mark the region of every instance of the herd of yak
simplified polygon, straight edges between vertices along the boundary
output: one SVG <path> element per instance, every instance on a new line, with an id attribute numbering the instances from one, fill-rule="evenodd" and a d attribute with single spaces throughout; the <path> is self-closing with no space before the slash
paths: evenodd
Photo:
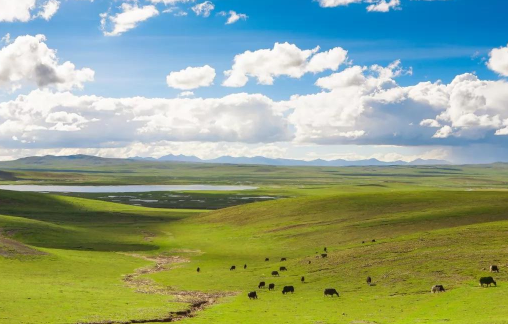
<path id="1" fill-rule="evenodd" d="M 497 286 L 497 284 L 493 277 L 481 277 L 480 280 L 480 286 L 484 287 L 488 287 L 492 285 Z M 324 296 L 335 296 L 339 297 L 339 294 L 337 290 L 333 288 L 326 288 L 324 291 Z M 431 293 L 436 293 L 445 292 L 445 289 L 443 285 L 434 285 L 431 289 Z M 294 286 L 283 286 L 282 294 L 294 293 L 295 291 Z M 280 276 L 279 271 L 287 271 L 287 268 L 285 266 L 281 266 L 278 271 L 272 271 L 271 274 L 272 276 L 276 277 Z M 258 298 L 256 290 L 248 293 L 248 299 L 256 299 Z M 499 273 L 499 267 L 496 265 L 490 265 L 490 272 L 494 272 Z M 266 282 L 263 281 L 258 284 L 258 289 L 266 288 Z M 328 258 L 327 250 L 326 246 L 323 251 L 327 253 L 321 253 L 321 258 Z M 268 286 L 269 291 L 275 290 L 275 284 L 271 282 Z M 369 286 L 372 285 L 372 279 L 369 275 L 366 280 L 366 281 Z M 230 267 L 230 271 L 236 270 L 236 266 L 234 265 Z M 305 277 L 303 275 L 300 282 L 305 283 Z M 287 258 L 281 258 L 280 261 L 282 262 L 287 261 Z M 269 262 L 269 258 L 265 258 L 265 262 Z M 200 272 L 200 268 L 198 266 L 197 270 L 198 274 Z M 247 269 L 246 263 L 243 268 Z M 312 261 L 308 261 L 309 265 Z M 376 242 L 374 239 L 372 242 Z"/>
<path id="2" fill-rule="evenodd" d="M 480 280 L 480 286 L 484 287 L 488 287 L 492 285 L 497 286 L 497 284 L 493 277 L 481 277 Z M 334 288 L 326 288 L 324 291 L 324 296 L 335 296 L 339 297 L 338 291 Z M 431 293 L 436 293 L 445 292 L 445 289 L 443 285 L 434 285 L 431 289 Z M 294 293 L 295 291 L 294 286 L 283 286 L 282 294 Z M 279 271 L 287 271 L 287 268 L 285 266 L 281 266 L 278 271 L 272 271 L 272 276 L 279 276 Z M 258 298 L 256 290 L 248 293 L 248 299 L 256 299 Z M 495 272 L 499 273 L 499 267 L 496 265 L 490 265 L 490 272 Z M 263 281 L 258 284 L 258 289 L 266 288 L 266 282 Z M 270 283 L 267 289 L 271 291 L 275 289 L 275 283 Z M 369 286 L 372 285 L 372 279 L 369 275 L 366 280 L 366 281 Z M 327 253 L 322 253 L 320 258 L 326 258 L 328 257 Z M 236 266 L 232 265 L 230 271 L 236 270 Z M 305 282 L 305 277 L 301 276 L 301 283 Z M 281 258 L 281 263 L 288 260 L 285 258 Z M 328 252 L 326 246 L 323 252 Z M 265 258 L 265 262 L 269 261 L 269 258 Z M 244 264 L 244 269 L 246 269 L 248 265 Z M 200 273 L 200 267 L 196 270 Z M 312 262 L 308 260 L 309 264 Z M 373 239 L 372 242 L 376 242 Z"/>

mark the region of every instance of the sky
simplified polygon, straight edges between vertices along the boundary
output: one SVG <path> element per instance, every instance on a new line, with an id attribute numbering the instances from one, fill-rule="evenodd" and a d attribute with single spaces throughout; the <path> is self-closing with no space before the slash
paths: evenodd
<path id="1" fill-rule="evenodd" d="M 192 155 L 207 159 L 223 156 L 260 156 L 309 160 L 318 158 L 355 160 L 374 158 L 384 161 L 427 159 L 439 159 L 457 163 L 488 163 L 508 160 L 508 3 L 503 0 L 138 0 L 0 0 L 0 161 L 35 155 L 88 154 L 107 157 L 160 156 L 171 154 Z"/>

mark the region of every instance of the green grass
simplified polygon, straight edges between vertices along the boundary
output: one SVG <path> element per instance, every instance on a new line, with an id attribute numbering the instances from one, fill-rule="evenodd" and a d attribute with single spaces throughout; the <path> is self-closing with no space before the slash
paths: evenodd
<path id="1" fill-rule="evenodd" d="M 204 183 L 255 183 L 260 189 L 240 194 L 293 197 L 209 211 L 195 209 L 199 204 L 184 204 L 186 209 L 149 208 L 68 196 L 0 191 L 0 323 L 93 323 L 164 318 L 171 312 L 187 309 L 201 292 L 226 296 L 183 323 L 301 323 L 396 324 L 409 323 L 508 324 L 508 311 L 505 306 L 508 295 L 508 199 L 506 168 L 502 165 L 484 167 L 318 168 L 291 168 L 211 166 L 197 173 L 197 165 L 183 166 L 175 163 L 172 173 L 161 167 L 161 174 L 147 175 L 154 170 L 133 169 L 101 174 L 72 172 L 56 178 L 57 172 L 13 171 L 17 178 L 42 179 L 52 177 L 66 183 L 148 183 L 157 177 L 157 183 L 197 183 L 200 176 Z M 149 260 L 159 256 L 184 258 L 190 262 L 162 265 L 163 270 L 139 274 L 139 268 L 153 269 L 155 263 Z M 498 282 L 497 288 L 479 288 L 478 281 L 481 276 L 489 276 L 488 268 L 492 263 L 500 266 L 501 272 L 493 275 Z M 150 286 L 149 293 L 141 293 L 124 281 L 126 275 L 135 273 Z M 225 198 L 239 193 L 212 193 L 188 194 L 208 199 L 213 207 Z M 324 298 L 324 288 L 337 288 L 341 298 Z M 274 292 L 257 289 L 259 281 L 277 284 Z M 296 294 L 285 296 L 281 295 L 282 285 L 295 285 Z M 269 274 L 284 264 L 289 270 L 276 279 Z M 447 293 L 430 294 L 433 284 L 444 284 Z M 257 290 L 260 299 L 252 301 L 247 298 L 247 292 Z M 326 245 L 329 251 L 327 259 L 316 258 Z M 376 285 L 368 286 L 364 281 L 370 275 Z M 118 166 L 96 167 L 104 171 Z M 231 265 L 237 265 L 237 271 L 228 271 Z M 192 297 L 181 299 L 182 291 Z M 288 257 L 288 262 L 279 262 L 281 257 Z M 307 283 L 299 282 L 304 275 Z"/>

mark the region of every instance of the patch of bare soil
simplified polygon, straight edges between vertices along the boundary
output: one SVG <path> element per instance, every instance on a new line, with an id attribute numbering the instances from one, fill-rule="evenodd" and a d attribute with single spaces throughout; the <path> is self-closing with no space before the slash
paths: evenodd
<path id="1" fill-rule="evenodd" d="M 15 240 L 9 238 L 7 237 L 15 233 L 5 231 L 0 228 L 0 256 L 7 257 L 13 257 L 21 255 L 47 255 L 45 253 Z"/>
<path id="2" fill-rule="evenodd" d="M 176 312 L 170 312 L 166 317 L 153 319 L 118 321 L 86 322 L 82 322 L 77 324 L 123 324 L 146 323 L 151 323 L 174 322 L 195 316 L 197 312 L 201 311 L 214 304 L 221 298 L 235 295 L 231 293 L 207 293 L 196 291 L 177 291 L 168 287 L 160 285 L 148 278 L 141 278 L 141 276 L 170 270 L 172 265 L 189 262 L 189 259 L 179 256 L 169 256 L 161 255 L 153 257 L 139 254 L 127 253 L 120 253 L 122 254 L 138 258 L 149 261 L 155 262 L 154 266 L 139 268 L 134 273 L 126 275 L 122 278 L 125 284 L 139 293 L 150 294 L 157 294 L 173 296 L 177 302 L 185 303 L 190 305 L 187 310 Z M 196 253 L 201 251 L 191 251 Z"/>

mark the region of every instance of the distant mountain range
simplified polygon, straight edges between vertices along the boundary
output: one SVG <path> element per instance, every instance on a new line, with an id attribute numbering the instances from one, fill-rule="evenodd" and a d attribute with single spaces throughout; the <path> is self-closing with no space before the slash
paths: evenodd
<path id="1" fill-rule="evenodd" d="M 13 161 L 0 162 L 0 167 L 9 168 L 35 168 L 42 167 L 46 168 L 53 167 L 88 167 L 110 165 L 123 165 L 133 163 L 161 163 L 165 162 L 186 163 L 232 164 L 245 165 L 289 166 L 311 166 L 334 167 L 359 166 L 393 166 L 416 165 L 444 165 L 451 164 L 447 161 L 441 160 L 425 160 L 419 159 L 408 163 L 403 161 L 385 162 L 374 159 L 351 161 L 338 159 L 329 161 L 320 159 L 308 161 L 289 159 L 275 159 L 258 156 L 259 157 L 237 157 L 225 156 L 214 159 L 204 160 L 194 156 L 174 155 L 167 155 L 158 159 L 137 157 L 124 159 L 116 158 L 104 158 L 86 155 L 56 156 L 47 155 L 49 156 L 36 156 L 23 158 Z"/>
<path id="2" fill-rule="evenodd" d="M 145 161 L 172 162 L 204 163 L 221 164 L 236 164 L 259 165 L 284 166 L 328 166 L 332 167 L 349 166 L 373 166 L 408 165 L 447 165 L 452 163 L 444 160 L 428 160 L 418 159 L 411 162 L 398 161 L 390 162 L 385 162 L 374 159 L 361 160 L 351 161 L 339 159 L 330 161 L 326 160 L 318 159 L 310 161 L 287 159 L 273 159 L 260 156 L 252 157 L 237 157 L 225 156 L 214 159 L 204 160 L 194 156 L 176 155 L 167 155 L 158 159 L 152 158 L 133 157 L 132 160 Z"/>

